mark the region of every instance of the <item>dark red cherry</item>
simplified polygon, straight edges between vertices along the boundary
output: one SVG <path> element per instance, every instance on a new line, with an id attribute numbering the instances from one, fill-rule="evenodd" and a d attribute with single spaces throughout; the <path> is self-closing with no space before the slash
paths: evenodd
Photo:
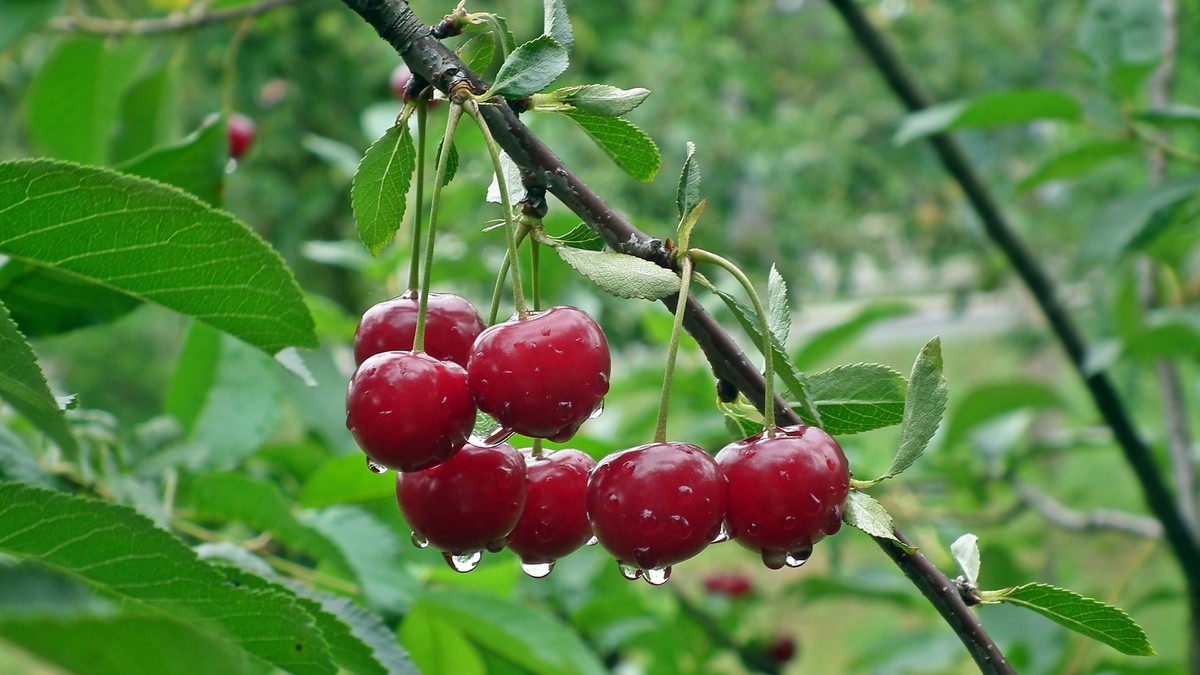
<path id="1" fill-rule="evenodd" d="M 427 354 L 402 351 L 388 351 L 373 356 L 364 361 L 350 381 L 346 401 L 348 427 L 360 447 L 372 462 L 380 466 L 401 471 L 415 471 L 431 467 L 449 458 L 465 443 L 474 425 L 476 413 L 463 369 L 456 364 L 437 360 Z"/>
<path id="2" fill-rule="evenodd" d="M 527 475 L 526 488 L 527 497 L 525 507 L 515 528 L 508 537 L 508 548 L 518 555 L 526 572 L 533 576 L 543 576 L 549 573 L 554 562 L 583 546 L 593 535 L 586 511 L 586 493 L 589 474 L 596 465 L 595 460 L 579 450 L 565 449 L 549 453 L 536 460 L 525 451 Z"/>
<path id="3" fill-rule="evenodd" d="M 523 457 L 507 444 L 485 447 L 468 443 L 448 460 L 430 469 L 398 474 L 396 484 L 397 500 L 404 518 L 412 529 L 415 542 L 433 547 L 443 552 L 452 566 L 458 571 L 471 571 L 482 550 L 498 551 L 504 546 L 506 537 L 516 525 L 526 502 L 526 466 Z"/>
<path id="4" fill-rule="evenodd" d="M 236 160 L 241 158 L 247 153 L 255 138 L 255 125 L 252 119 L 242 114 L 234 113 L 228 117 L 226 124 L 227 137 L 230 157 Z"/>
<path id="5" fill-rule="evenodd" d="M 573 307 L 559 306 L 518 319 L 513 319 L 484 330 L 475 341 L 467 367 L 469 383 L 479 408 L 493 417 L 504 428 L 529 437 L 549 439 L 556 442 L 567 442 L 598 407 L 609 388 L 610 356 L 607 342 L 599 325 L 583 311 Z"/>
<path id="6" fill-rule="evenodd" d="M 704 578 L 704 586 L 709 593 L 716 595 L 721 595 L 733 598 L 743 598 L 749 596 L 753 591 L 753 584 L 749 577 L 743 574 L 733 573 L 715 573 Z"/>
<path id="7" fill-rule="evenodd" d="M 799 566 L 810 556 L 813 543 L 840 530 L 842 505 L 849 491 L 849 468 L 841 448 L 827 433 L 815 427 L 798 425 L 777 429 L 773 437 L 763 433 L 728 445 L 719 452 L 716 459 L 729 482 L 730 499 L 726 525 L 729 536 L 746 548 L 759 552 L 767 566 L 776 569 L 784 565 Z"/>
<path id="8" fill-rule="evenodd" d="M 768 654 L 773 661 L 778 664 L 784 664 L 790 661 L 795 657 L 796 651 L 796 642 L 790 637 L 781 635 L 776 637 L 771 643 L 768 648 Z"/>
<path id="9" fill-rule="evenodd" d="M 645 573 L 647 581 L 658 584 L 666 580 L 670 566 L 694 556 L 719 536 L 728 503 L 728 485 L 715 461 L 701 449 L 693 445 L 672 442 L 643 445 L 608 456 L 597 465 L 589 480 L 587 494 L 588 515 L 600 544 L 621 564 L 623 573 L 630 579 Z"/>
<path id="10" fill-rule="evenodd" d="M 471 303 L 458 295 L 441 293 L 430 293 L 427 307 L 424 351 L 436 359 L 452 361 L 465 368 L 475 339 L 485 327 L 481 317 Z M 418 297 L 414 292 L 408 292 L 398 297 L 378 303 L 364 313 L 354 337 L 354 351 L 356 363 L 361 363 L 371 356 L 384 351 L 406 351 L 412 349 L 415 335 L 418 311 Z"/>
<path id="11" fill-rule="evenodd" d="M 391 72 L 389 78 L 389 86 L 395 99 L 406 102 L 408 101 L 407 88 L 412 78 L 412 72 L 406 64 L 400 62 Z"/>

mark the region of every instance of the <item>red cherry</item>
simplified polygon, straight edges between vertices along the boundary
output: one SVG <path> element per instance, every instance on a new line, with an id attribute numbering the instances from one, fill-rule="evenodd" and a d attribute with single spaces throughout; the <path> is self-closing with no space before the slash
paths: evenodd
<path id="1" fill-rule="evenodd" d="M 746 575 L 734 573 L 716 573 L 704 578 L 704 586 L 709 593 L 716 595 L 721 595 L 733 598 L 743 598 L 749 596 L 753 591 L 753 583 Z"/>
<path id="2" fill-rule="evenodd" d="M 795 642 L 792 638 L 785 636 L 778 636 L 773 640 L 768 649 L 768 654 L 773 661 L 778 664 L 783 664 L 789 662 L 794 658 L 796 651 L 796 646 Z"/>
<path id="3" fill-rule="evenodd" d="M 586 493 L 589 474 L 596 464 L 594 459 L 579 450 L 563 449 L 538 459 L 526 454 L 527 480 L 526 484 L 527 500 L 519 521 L 508 537 L 508 548 L 518 555 L 526 572 L 532 576 L 543 576 L 551 571 L 554 562 L 583 546 L 593 535 L 586 511 Z"/>
<path id="4" fill-rule="evenodd" d="M 453 568 L 464 572 L 474 568 L 483 549 L 498 551 L 504 546 L 505 538 L 516 525 L 526 502 L 526 466 L 523 457 L 507 444 L 485 447 L 468 443 L 448 460 L 430 469 L 398 474 L 396 484 L 398 504 L 419 545 L 430 545 L 443 552 Z"/>
<path id="5" fill-rule="evenodd" d="M 398 100 L 407 102 L 407 87 L 412 78 L 412 72 L 406 64 L 402 63 L 396 66 L 392 71 L 389 77 L 389 85 L 394 97 Z"/>
<path id="6" fill-rule="evenodd" d="M 472 304 L 458 295 L 439 293 L 429 293 L 426 318 L 425 352 L 436 359 L 452 361 L 465 368 L 475 339 L 485 327 L 482 319 Z M 354 337 L 354 352 L 356 363 L 360 364 L 372 355 L 385 351 L 406 351 L 412 349 L 416 328 L 418 309 L 418 297 L 414 292 L 408 292 L 398 297 L 378 303 L 364 313 Z"/>
<path id="7" fill-rule="evenodd" d="M 607 342 L 599 325 L 584 312 L 574 307 L 561 306 L 495 325 L 483 331 L 475 341 L 467 368 L 470 386 L 479 409 L 492 415 L 502 427 L 526 436 L 561 442 L 569 440 L 598 407 L 609 388 L 610 356 Z"/>
<path id="8" fill-rule="evenodd" d="M 600 544 L 616 558 L 627 578 L 635 578 L 644 573 L 648 582 L 657 584 L 665 581 L 671 565 L 693 557 L 719 536 L 728 501 L 728 485 L 715 461 L 701 449 L 693 445 L 672 442 L 643 445 L 608 456 L 597 465 L 589 480 L 587 492 L 588 515 Z"/>
<path id="9" fill-rule="evenodd" d="M 777 569 L 784 565 L 799 566 L 807 560 L 815 542 L 838 531 L 841 525 L 841 509 L 849 490 L 849 468 L 842 450 L 830 436 L 816 427 L 798 425 L 777 429 L 775 435 L 768 437 L 763 433 L 728 445 L 718 453 L 716 460 L 729 481 L 730 501 L 726 524 L 729 535 L 743 546 L 760 553 L 766 566 Z"/>
<path id="10" fill-rule="evenodd" d="M 465 371 L 457 364 L 440 361 L 426 354 L 401 351 L 388 351 L 373 356 L 364 361 L 350 381 L 347 396 L 347 426 L 362 450 L 377 465 L 401 471 L 415 471 L 428 468 L 446 460 L 463 446 L 475 424 L 475 410 L 467 384 Z"/>
<path id="11" fill-rule="evenodd" d="M 228 118 L 226 124 L 227 137 L 230 157 L 236 160 L 240 159 L 247 153 L 255 138 L 255 124 L 251 118 L 239 113 L 233 113 Z"/>

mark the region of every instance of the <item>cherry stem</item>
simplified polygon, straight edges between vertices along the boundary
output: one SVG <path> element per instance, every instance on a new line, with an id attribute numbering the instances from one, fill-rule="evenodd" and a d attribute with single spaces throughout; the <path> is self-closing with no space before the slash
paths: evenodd
<path id="1" fill-rule="evenodd" d="M 477 102 L 469 99 L 464 104 L 465 109 L 475 121 L 484 138 L 493 163 L 499 192 L 505 225 L 512 279 L 514 308 L 518 317 L 523 318 L 530 314 L 524 299 L 517 245 L 516 225 L 513 218 L 513 211 L 500 157 L 500 150 L 491 131 L 483 117 Z"/>
<path id="2" fill-rule="evenodd" d="M 655 443 L 665 443 L 669 404 L 678 347 L 682 332 L 683 321 L 689 295 L 689 290 L 692 274 L 693 262 L 690 256 L 686 253 L 682 256 L 680 285 L 670 340 L 668 347 L 663 385 L 654 439 Z"/>
<path id="3" fill-rule="evenodd" d="M 541 459 L 543 456 L 543 439 L 539 438 L 532 438 L 531 455 L 533 459 Z"/>
<path id="4" fill-rule="evenodd" d="M 416 103 L 418 137 L 417 150 L 415 198 L 415 204 L 413 228 L 411 239 L 411 257 L 409 269 L 409 291 L 419 291 L 423 207 L 425 175 L 425 165 L 427 142 L 427 102 L 420 98 Z M 406 123 L 409 111 L 407 109 L 398 123 Z"/>
<path id="5" fill-rule="evenodd" d="M 536 238 L 531 238 L 531 246 L 530 250 L 531 260 L 531 270 L 532 302 L 534 312 L 542 310 L 540 287 L 540 249 L 541 247 Z"/>
<path id="6" fill-rule="evenodd" d="M 447 171 L 449 157 L 455 132 L 462 113 L 462 106 L 455 104 L 450 107 L 447 125 L 439 154 L 432 194 L 423 275 L 423 280 L 420 287 L 417 323 L 414 336 L 413 352 L 423 352 L 423 347 L 428 299 L 431 282 L 431 274 L 442 188 Z"/>
<path id="7" fill-rule="evenodd" d="M 719 255 L 700 249 L 691 249 L 690 253 L 696 262 L 714 264 L 726 270 L 742 285 L 750 299 L 759 321 L 762 338 L 760 349 L 764 358 L 764 403 L 763 407 L 764 427 L 767 437 L 773 437 L 777 428 L 775 421 L 773 350 L 767 314 L 759 296 L 748 278 L 735 264 Z"/>
<path id="8" fill-rule="evenodd" d="M 506 251 L 495 283 L 490 306 L 488 324 L 489 326 L 495 324 L 497 319 L 502 292 L 506 281 L 510 265 L 510 258 L 508 252 Z"/>

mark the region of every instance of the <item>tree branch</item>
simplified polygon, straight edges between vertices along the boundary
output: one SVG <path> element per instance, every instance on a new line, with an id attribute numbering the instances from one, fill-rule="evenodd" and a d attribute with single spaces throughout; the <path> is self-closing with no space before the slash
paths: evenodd
<path id="1" fill-rule="evenodd" d="M 82 15 L 58 17 L 50 22 L 49 28 L 62 32 L 77 32 L 111 36 L 128 35 L 144 35 L 184 31 L 261 15 L 275 9 L 302 1 L 300 0 L 262 0 L 257 3 L 228 9 L 195 13 L 183 12 L 160 18 L 136 20 L 123 20 L 105 19 Z"/>
<path id="2" fill-rule="evenodd" d="M 1048 522 L 1063 529 L 1080 532 L 1112 531 L 1152 539 L 1160 539 L 1162 535 L 1162 526 L 1158 520 L 1108 509 L 1098 509 L 1088 512 L 1081 512 L 1070 509 L 1051 497 L 1020 481 L 1010 480 L 1011 484 L 1022 504 L 1033 509 Z"/>
<path id="3" fill-rule="evenodd" d="M 1142 489 L 1144 501 L 1162 524 L 1171 551 L 1181 565 L 1193 607 L 1200 607 L 1200 543 L 1185 522 L 1147 444 L 1137 430 L 1113 383 L 1105 373 L 1090 373 L 1084 368 L 1089 345 L 1062 304 L 1055 284 L 1025 244 L 953 135 L 943 133 L 931 136 L 928 140 L 946 170 L 958 183 L 980 219 L 988 235 L 1002 251 L 1032 295 L 1086 387 L 1096 407 L 1113 434 Z M 829 0 L 894 93 L 910 111 L 918 111 L 931 106 L 931 100 L 917 85 L 897 55 L 868 20 L 854 0 Z"/>
<path id="4" fill-rule="evenodd" d="M 495 105 L 483 106 L 483 115 L 495 138 L 523 173 L 526 184 L 542 185 L 616 250 L 667 266 L 667 255 L 660 242 L 640 231 L 587 186 L 526 128 L 505 102 L 497 100 Z M 455 55 L 430 34 L 402 0 L 342 0 L 394 47 L 412 71 L 446 93 L 467 83 L 477 94 L 486 89 L 486 84 L 462 65 Z M 920 590 L 959 637 L 983 673 L 1014 673 L 997 647 L 947 577 L 919 553 L 908 554 L 888 540 L 877 538 L 876 542 Z M 689 300 L 683 325 L 702 348 L 717 377 L 732 384 L 761 408 L 765 394 L 762 375 L 725 331 L 694 298 Z M 775 399 L 777 414 L 781 424 L 795 424 L 801 421 L 779 397 Z M 673 309 L 677 298 L 665 298 L 663 303 Z"/>

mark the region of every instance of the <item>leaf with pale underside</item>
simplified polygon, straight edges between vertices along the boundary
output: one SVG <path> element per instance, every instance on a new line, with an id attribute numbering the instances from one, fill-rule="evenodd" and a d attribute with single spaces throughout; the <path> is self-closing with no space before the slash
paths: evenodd
<path id="1" fill-rule="evenodd" d="M 605 291 L 622 298 L 657 300 L 679 292 L 680 278 L 669 270 L 643 259 L 621 253 L 583 250 L 565 247 L 556 248 L 557 253 L 566 263 Z"/>

